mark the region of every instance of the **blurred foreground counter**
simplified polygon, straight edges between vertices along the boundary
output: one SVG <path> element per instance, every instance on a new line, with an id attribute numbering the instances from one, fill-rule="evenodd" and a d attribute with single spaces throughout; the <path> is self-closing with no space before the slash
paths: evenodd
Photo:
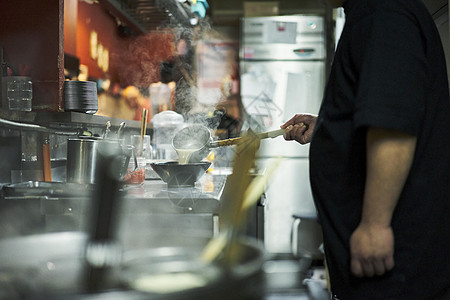
<path id="1" fill-rule="evenodd" d="M 168 249 L 175 249 L 181 245 L 186 249 L 196 249 L 196 256 L 202 250 L 208 240 L 218 233 L 218 215 L 220 208 L 220 199 L 230 170 L 215 169 L 213 173 L 207 173 L 191 187 L 182 187 L 170 188 L 161 180 L 146 180 L 143 184 L 126 186 L 122 189 L 119 203 L 115 208 L 114 234 L 124 252 L 145 249 L 159 248 Z M 56 234 L 84 234 L 88 231 L 96 185 L 80 185 L 61 182 L 23 182 L 25 183 L 3 186 L 0 201 L 0 248 L 10 236 L 24 236 L 15 242 L 26 242 L 28 236 L 41 244 Z M 249 256 L 253 267 L 242 274 L 243 266 L 239 266 L 239 276 L 230 281 L 229 278 L 216 286 L 222 296 L 226 295 L 225 291 L 243 291 L 232 299 L 245 299 L 272 300 L 289 299 L 320 300 L 329 298 L 313 297 L 304 280 L 314 276 L 315 268 L 311 269 L 310 261 L 299 261 L 291 255 L 284 257 L 270 256 L 258 252 Z M 253 208 L 248 216 L 246 235 L 261 240 L 264 223 L 264 198 Z M 79 274 L 71 269 L 70 275 L 63 278 L 66 282 L 60 281 L 54 282 L 55 275 L 47 278 L 45 273 L 38 279 L 52 282 L 51 289 L 58 285 L 74 287 Z M 58 251 L 70 243 L 74 248 L 83 246 L 58 240 L 44 246 Z M 0 271 L 7 261 L 0 258 Z M 28 256 L 35 262 L 35 251 Z M 21 274 L 21 269 L 17 265 L 15 274 Z M 178 299 L 201 299 L 200 298 L 175 298 Z M 46 250 L 39 255 L 48 255 Z M 323 293 L 323 288 L 319 286 L 319 291 Z M 206 299 L 223 299 L 215 297 Z"/>

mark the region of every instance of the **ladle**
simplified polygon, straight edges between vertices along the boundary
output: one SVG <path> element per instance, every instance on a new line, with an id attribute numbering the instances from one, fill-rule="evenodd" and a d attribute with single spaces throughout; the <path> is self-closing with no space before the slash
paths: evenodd
<path id="1" fill-rule="evenodd" d="M 235 145 L 239 143 L 244 137 L 240 137 L 216 141 L 212 141 L 211 133 L 208 128 L 200 124 L 195 124 L 186 127 L 179 131 L 173 138 L 173 146 L 179 156 L 180 164 L 191 162 L 198 162 L 208 155 L 210 148 Z M 256 135 L 259 139 L 274 138 L 284 134 L 285 129 L 280 129 L 262 133 L 257 133 Z"/>
<path id="2" fill-rule="evenodd" d="M 238 138 L 233 138 L 216 141 L 212 141 L 210 144 L 210 148 L 214 148 L 217 147 L 234 145 L 236 144 L 244 138 L 242 137 L 236 137 Z M 261 133 L 256 133 L 256 136 L 261 139 L 272 138 L 274 138 L 284 134 L 285 133 L 285 129 L 277 129 L 279 130 L 275 130 Z"/>

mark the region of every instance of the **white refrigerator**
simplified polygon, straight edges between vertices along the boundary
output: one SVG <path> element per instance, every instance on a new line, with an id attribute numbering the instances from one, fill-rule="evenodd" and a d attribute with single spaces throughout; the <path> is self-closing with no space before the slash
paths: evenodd
<path id="1" fill-rule="evenodd" d="M 259 132 L 274 130 L 297 113 L 318 113 L 323 94 L 325 70 L 325 40 L 324 19 L 319 16 L 310 16 L 296 15 L 290 16 L 247 18 L 242 19 L 242 26 L 240 56 L 241 90 L 241 97 L 245 115 L 245 126 Z M 264 241 L 266 249 L 272 253 L 287 253 L 291 251 L 290 242 L 292 214 L 315 216 L 316 212 L 312 198 L 309 177 L 309 145 L 301 145 L 293 141 L 287 142 L 281 137 L 262 140 L 257 159 L 257 165 L 262 171 L 276 157 L 281 156 L 285 158 L 271 179 L 265 193 L 267 199 L 264 220 Z"/>

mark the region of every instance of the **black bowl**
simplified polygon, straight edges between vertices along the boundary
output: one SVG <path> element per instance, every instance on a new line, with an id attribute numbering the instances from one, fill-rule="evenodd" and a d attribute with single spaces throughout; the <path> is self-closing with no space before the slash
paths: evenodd
<path id="1" fill-rule="evenodd" d="M 199 180 L 205 173 L 211 164 L 210 162 L 203 162 L 184 164 L 180 164 L 176 161 L 169 161 L 171 162 L 152 163 L 151 166 L 155 172 L 159 175 L 162 180 L 167 183 L 169 187 L 173 187 L 194 186 L 195 182 Z"/>

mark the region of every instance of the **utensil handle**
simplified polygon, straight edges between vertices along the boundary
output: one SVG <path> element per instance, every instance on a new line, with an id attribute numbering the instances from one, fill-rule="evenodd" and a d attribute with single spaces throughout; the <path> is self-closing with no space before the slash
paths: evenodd
<path id="1" fill-rule="evenodd" d="M 237 144 L 242 138 L 243 137 L 239 137 L 235 138 L 227 139 L 216 141 L 211 142 L 209 145 L 210 148 L 214 148 L 224 146 L 229 146 Z"/>
<path id="2" fill-rule="evenodd" d="M 274 138 L 284 134 L 285 133 L 285 129 L 277 129 L 279 130 L 275 130 L 258 134 L 259 138 L 263 139 L 268 138 Z"/>
<path id="3" fill-rule="evenodd" d="M 126 127 L 126 123 L 125 122 L 121 122 L 118 129 L 117 133 L 117 137 L 120 141 L 121 140 L 123 136 L 124 128 Z"/>
<path id="4" fill-rule="evenodd" d="M 147 120 L 147 111 L 144 107 L 142 110 L 141 121 L 141 137 L 143 137 L 144 136 L 146 132 Z"/>
<path id="5" fill-rule="evenodd" d="M 224 146 L 229 146 L 237 144 L 243 138 L 241 137 L 236 137 L 238 138 L 233 138 L 216 141 L 211 142 L 209 145 L 210 148 L 212 148 Z M 257 134 L 257 135 L 260 139 L 273 138 L 284 134 L 285 133 L 285 129 L 279 129 L 277 130 L 271 131 Z"/>
<path id="6" fill-rule="evenodd" d="M 103 139 L 106 139 L 107 138 L 110 131 L 111 123 L 112 122 L 108 121 L 107 120 L 106 125 L 105 131 L 103 135 Z"/>

